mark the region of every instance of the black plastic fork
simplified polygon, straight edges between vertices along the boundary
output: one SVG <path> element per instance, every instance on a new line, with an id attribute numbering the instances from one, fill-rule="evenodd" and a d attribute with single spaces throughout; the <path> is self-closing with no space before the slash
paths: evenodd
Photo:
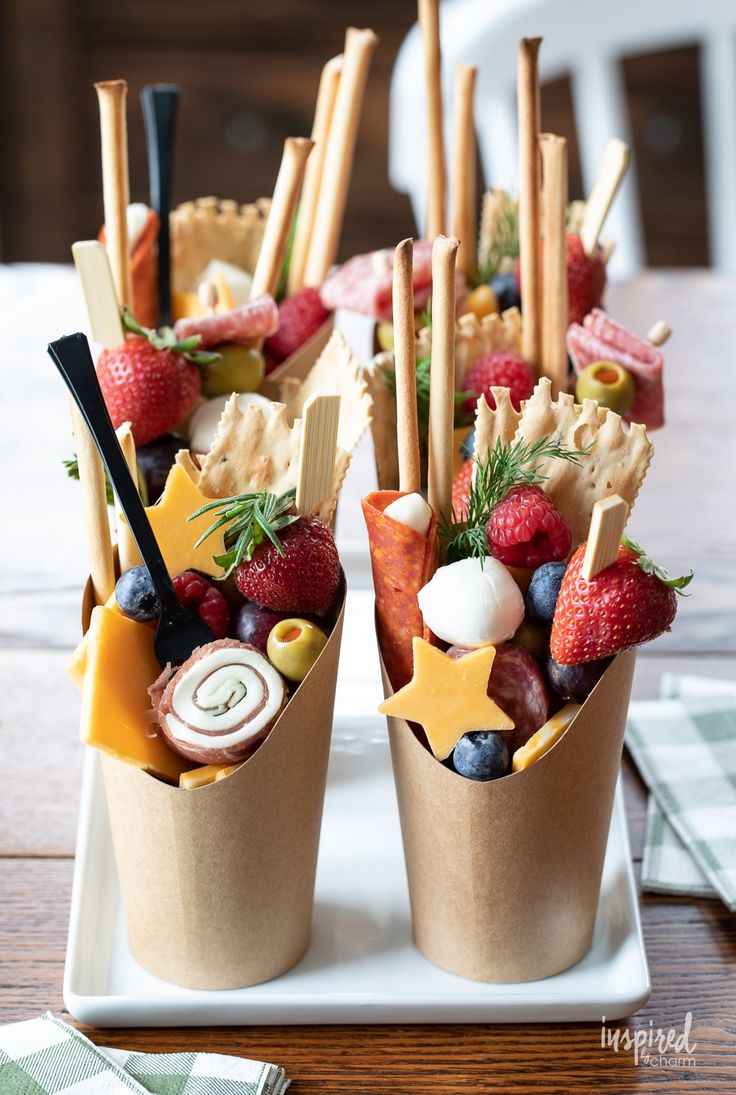
<path id="1" fill-rule="evenodd" d="M 136 485 L 131 476 L 103 398 L 86 337 L 80 332 L 49 343 L 48 350 L 88 426 L 106 469 L 108 476 L 150 576 L 162 608 L 154 642 L 154 651 L 161 666 L 180 664 L 188 658 L 196 647 L 213 641 L 214 636 L 211 630 L 202 620 L 179 603 Z"/>

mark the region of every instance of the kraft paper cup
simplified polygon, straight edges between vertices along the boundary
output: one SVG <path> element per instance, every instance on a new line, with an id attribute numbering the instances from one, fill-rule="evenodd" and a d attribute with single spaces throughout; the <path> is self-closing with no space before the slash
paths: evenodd
<path id="1" fill-rule="evenodd" d="M 421 745 L 406 721 L 388 717 L 389 731 L 416 945 L 427 959 L 454 974 L 484 982 L 520 982 L 548 977 L 569 968 L 585 955 L 592 940 L 635 661 L 635 650 L 616 657 L 556 746 L 526 770 L 486 783 L 469 781 L 442 765 Z M 391 692 L 384 672 L 384 691 Z"/>
<path id="2" fill-rule="evenodd" d="M 189 988 L 217 990 L 250 986 L 277 977 L 299 961 L 309 946 L 318 845 L 329 751 L 336 680 L 343 620 L 345 587 L 343 579 L 341 610 L 324 650 L 264 742 L 236 772 L 221 781 L 196 789 L 176 788 L 110 756 L 101 756 L 113 844 L 131 951 L 141 966 L 158 977 Z"/>

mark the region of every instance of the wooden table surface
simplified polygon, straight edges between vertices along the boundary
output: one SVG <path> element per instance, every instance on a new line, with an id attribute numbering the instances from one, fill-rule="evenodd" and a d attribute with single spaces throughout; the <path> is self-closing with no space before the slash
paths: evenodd
<path id="1" fill-rule="evenodd" d="M 85 568 L 78 488 L 64 480 L 58 461 L 70 451 L 65 399 L 44 355 L 46 341 L 76 328 L 81 318 L 74 280 L 66 268 L 0 268 L 0 311 L 11 326 L 4 345 L 5 455 L 2 496 L 0 679 L 3 691 L 3 774 L 0 797 L 0 1022 L 29 1018 L 48 1008 L 67 1018 L 61 995 L 82 754 L 77 735 L 79 696 L 64 674 L 65 660 L 77 637 L 79 588 Z M 719 901 L 643 895 L 642 916 L 653 987 L 650 1004 L 619 1026 L 632 1032 L 681 1027 L 691 1011 L 695 1064 L 688 1069 L 635 1064 L 631 1053 L 600 1047 L 600 1024 L 239 1028 L 91 1031 L 101 1044 L 147 1050 L 210 1050 L 274 1061 L 286 1067 L 295 1092 L 472 1095 L 494 1092 L 736 1092 L 736 920 Z M 608 306 L 617 317 L 643 333 L 658 317 L 672 321 L 676 332 L 667 350 L 667 428 L 654 436 L 656 456 L 629 529 L 669 569 L 696 568 L 691 597 L 682 603 L 674 632 L 644 649 L 638 661 L 634 695 L 654 698 L 664 669 L 733 678 L 736 661 L 736 524 L 734 514 L 736 391 L 733 360 L 736 335 L 735 285 L 707 272 L 654 273 L 609 290 Z M 646 795 L 630 763 L 625 761 L 626 798 L 636 870 L 640 865 Z M 358 527 L 348 516 L 357 499 L 344 498 L 348 536 Z M 353 476 L 353 495 L 365 478 Z"/>

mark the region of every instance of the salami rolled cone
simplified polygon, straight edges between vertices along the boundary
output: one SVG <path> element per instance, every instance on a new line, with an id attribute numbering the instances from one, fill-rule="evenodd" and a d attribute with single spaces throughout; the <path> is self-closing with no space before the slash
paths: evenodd
<path id="1" fill-rule="evenodd" d="M 126 111 L 127 83 L 123 80 L 114 80 L 94 84 L 98 95 L 100 118 L 104 215 L 106 244 L 120 308 L 130 306 L 132 299 L 132 289 L 127 232 L 127 209 L 129 201 L 129 185 Z"/>
<path id="2" fill-rule="evenodd" d="M 393 306 L 394 359 L 395 363 L 398 462 L 399 466 L 399 488 L 401 492 L 412 493 L 421 491 L 420 455 L 416 395 L 416 340 L 414 322 L 413 265 L 413 239 L 404 240 L 397 246 L 394 257 L 392 298 Z"/>
<path id="3" fill-rule="evenodd" d="M 554 399 L 567 388 L 568 364 L 566 341 L 568 322 L 568 296 L 566 235 L 565 226 L 567 203 L 567 152 L 565 139 L 551 134 L 543 134 L 540 140 L 543 171 L 542 207 L 543 211 L 542 284 L 542 344 L 541 373 L 551 379 Z"/>
<path id="4" fill-rule="evenodd" d="M 580 233 L 584 251 L 588 255 L 592 255 L 595 250 L 603 225 L 630 163 L 630 147 L 617 138 L 612 138 L 607 144 L 601 169 L 586 203 Z"/>
<path id="5" fill-rule="evenodd" d="M 307 159 L 313 147 L 313 141 L 308 138 L 296 138 L 290 137 L 285 140 L 282 159 L 260 250 L 252 281 L 250 297 L 255 299 L 265 293 L 275 295 L 285 255 L 288 238 L 296 207 Z"/>
<path id="6" fill-rule="evenodd" d="M 306 262 L 313 231 L 317 203 L 323 175 L 327 142 L 343 65 L 343 56 L 341 54 L 331 59 L 323 66 L 317 97 L 311 138 L 315 145 L 306 165 L 288 274 L 288 290 L 289 296 L 302 288 Z"/>
<path id="7" fill-rule="evenodd" d="M 629 508 L 625 500 L 618 495 L 612 495 L 595 503 L 593 507 L 589 532 L 581 572 L 582 579 L 589 581 L 616 560 L 629 513 Z"/>
<path id="8" fill-rule="evenodd" d="M 418 0 L 418 19 L 424 47 L 425 77 L 427 100 L 428 145 L 427 200 L 425 226 L 426 239 L 433 239 L 445 231 L 445 166 L 443 132 L 443 110 L 442 105 L 439 0 Z"/>
<path id="9" fill-rule="evenodd" d="M 452 233 L 462 241 L 457 258 L 458 269 L 471 274 L 476 268 L 477 205 L 476 182 L 476 149 L 473 107 L 477 67 L 461 62 L 456 71 L 454 110 L 452 206 Z"/>
<path id="10" fill-rule="evenodd" d="M 455 269 L 459 239 L 440 236 L 434 241 L 432 256 L 432 320 L 428 454 L 428 500 L 436 518 L 449 515 L 451 508 L 453 470 L 455 370 L 454 346 L 455 336 Z"/>
<path id="11" fill-rule="evenodd" d="M 131 532 L 116 498 L 115 512 L 116 518 L 118 555 L 121 573 L 142 562 L 141 556 Z M 116 433 L 131 476 L 134 482 L 138 483 L 138 472 L 136 458 L 136 449 L 130 423 L 126 422 L 117 429 Z"/>
<path id="12" fill-rule="evenodd" d="M 521 287 L 523 298 L 522 355 L 534 368 L 539 369 L 541 356 L 541 280 L 540 257 L 540 168 L 539 149 L 540 115 L 539 80 L 537 62 L 541 38 L 523 38 L 519 45 L 517 93 L 518 97 L 519 168 L 520 176 L 519 201 L 519 250 Z"/>
<path id="13" fill-rule="evenodd" d="M 78 409 L 70 400 L 72 424 L 82 494 L 91 582 L 96 604 L 104 604 L 113 592 L 115 584 L 115 571 L 106 497 L 106 485 L 104 468 L 91 434 Z"/>
<path id="14" fill-rule="evenodd" d="M 304 286 L 320 286 L 336 259 L 350 180 L 363 98 L 370 63 L 378 38 L 372 30 L 351 28 L 346 33 L 342 72 L 339 83 L 325 152 L 320 189 L 304 276 Z"/>

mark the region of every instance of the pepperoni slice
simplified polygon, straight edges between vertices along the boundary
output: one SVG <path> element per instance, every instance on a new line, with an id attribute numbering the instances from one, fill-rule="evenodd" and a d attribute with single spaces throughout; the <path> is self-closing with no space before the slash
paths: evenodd
<path id="1" fill-rule="evenodd" d="M 160 222 L 155 210 L 149 209 L 144 227 L 133 249 L 130 259 L 132 290 L 131 310 L 133 315 L 140 324 L 149 327 L 156 327 L 158 322 L 158 257 L 157 250 Z M 99 234 L 99 241 L 105 246 L 105 230 L 104 225 Z"/>

